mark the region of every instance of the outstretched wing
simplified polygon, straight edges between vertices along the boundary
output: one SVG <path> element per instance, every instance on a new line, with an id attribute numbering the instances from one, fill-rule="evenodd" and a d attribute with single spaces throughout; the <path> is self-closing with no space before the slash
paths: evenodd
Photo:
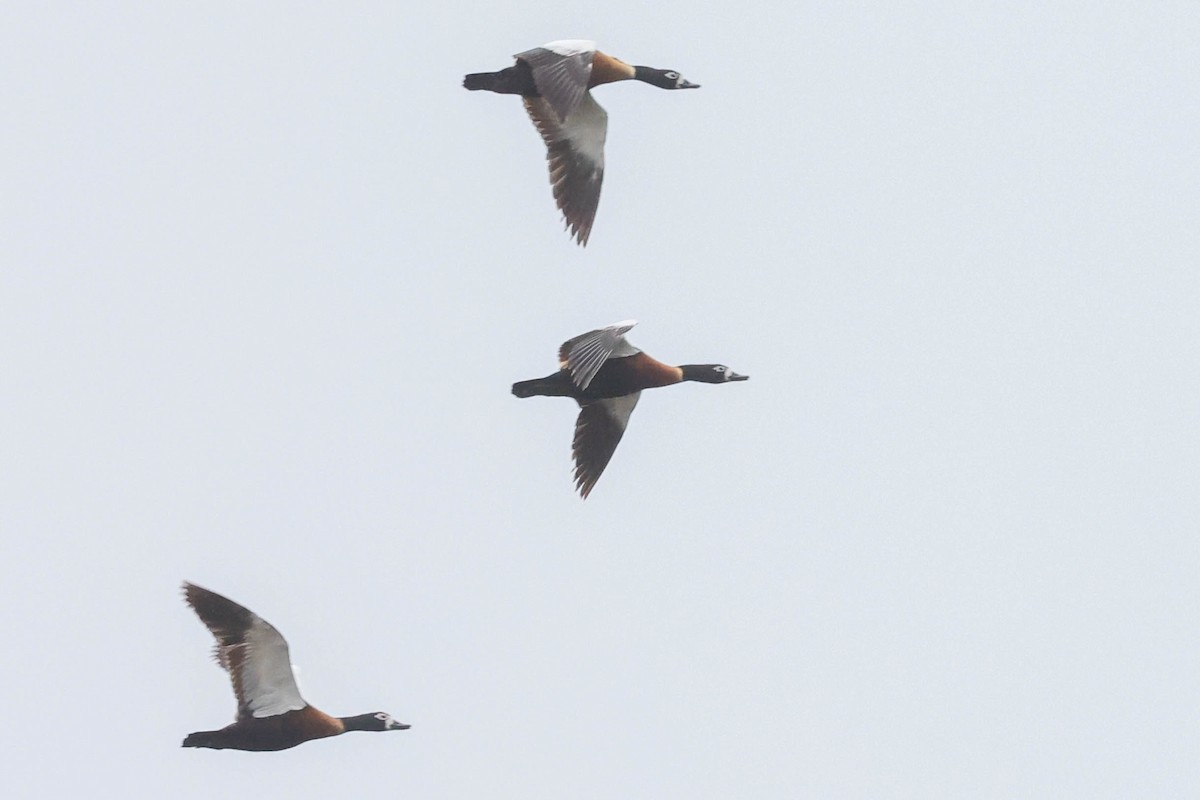
<path id="1" fill-rule="evenodd" d="M 592 402 L 584 404 L 577 419 L 572 447 L 575 464 L 574 474 L 576 487 L 582 498 L 586 499 L 612 457 L 625 431 L 630 416 L 640 397 L 640 391 L 629 395 Z"/>
<path id="2" fill-rule="evenodd" d="M 604 148 L 608 114 L 586 93 L 570 117 L 564 123 L 545 97 L 524 97 L 522 103 L 546 145 L 550 180 L 556 204 L 562 213 L 566 226 L 581 245 L 586 245 L 598 206 L 604 173 Z"/>
<path id="3" fill-rule="evenodd" d="M 609 358 L 635 355 L 642 352 L 625 339 L 624 335 L 637 324 L 635 320 L 628 320 L 585 333 L 568 340 L 561 345 L 559 351 L 560 369 L 569 369 L 575 384 L 585 391 L 597 372 Z"/>
<path id="4" fill-rule="evenodd" d="M 216 593 L 185 581 L 183 585 L 185 599 L 216 639 L 215 656 L 219 664 L 229 673 L 238 703 L 238 716 L 259 718 L 275 716 L 304 708 L 308 705 L 300 695 L 292 670 L 287 643 L 280 633 L 266 621 L 246 608 Z"/>
<path id="5" fill-rule="evenodd" d="M 565 40 L 553 42 L 518 54 L 514 57 L 530 66 L 535 85 L 540 95 L 548 101 L 559 121 L 566 122 L 579 105 L 588 90 L 595 50 L 594 42 L 579 40 Z"/>

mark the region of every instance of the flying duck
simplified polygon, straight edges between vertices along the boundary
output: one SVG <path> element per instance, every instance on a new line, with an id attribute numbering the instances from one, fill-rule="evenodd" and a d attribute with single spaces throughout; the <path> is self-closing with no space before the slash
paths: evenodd
<path id="1" fill-rule="evenodd" d="M 263 751 L 284 750 L 314 739 L 338 735 L 350 730 L 371 731 L 402 730 L 411 728 L 381 712 L 339 718 L 330 716 L 310 705 L 301 697 L 292 670 L 287 643 L 275 627 L 246 608 L 218 594 L 185 581 L 182 588 L 186 600 L 217 640 L 213 657 L 229 674 L 238 703 L 237 720 L 220 730 L 193 732 L 183 740 L 182 747 Z"/>
<path id="2" fill-rule="evenodd" d="M 637 322 L 629 320 L 585 333 L 563 342 L 559 350 L 559 370 L 546 377 L 514 383 L 511 391 L 519 398 L 535 396 L 564 396 L 574 398 L 582 408 L 576 421 L 572 447 L 575 464 L 574 477 L 577 491 L 586 499 L 615 452 L 642 390 L 688 381 L 719 383 L 748 380 L 748 376 L 735 373 L 726 366 L 713 364 L 672 366 L 657 361 L 634 346 L 624 336 Z"/>
<path id="3" fill-rule="evenodd" d="M 676 71 L 631 65 L 596 50 L 594 41 L 562 39 L 515 55 L 516 64 L 498 72 L 470 74 L 464 77 L 463 86 L 468 89 L 521 95 L 526 110 L 548 148 L 547 158 L 554 198 L 564 217 L 564 225 L 581 246 L 587 243 L 598 204 L 604 170 L 604 147 L 608 115 L 594 100 L 589 90 L 598 85 L 625 80 L 637 80 L 666 89 L 700 88 L 698 84 L 687 81 Z"/>

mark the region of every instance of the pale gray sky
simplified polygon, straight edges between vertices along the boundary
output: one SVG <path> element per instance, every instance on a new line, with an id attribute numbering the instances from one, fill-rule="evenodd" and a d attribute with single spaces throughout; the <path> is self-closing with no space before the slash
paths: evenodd
<path id="1" fill-rule="evenodd" d="M 1115 798 L 1200 796 L 1200 591 L 1200 370 L 1200 18 L 1193 3 L 805 4 L 607 3 L 604 12 L 518 0 L 499 4 L 6 3 L 0 10 L 0 366 L 0 526 L 7 797 L 321 797 L 333 792 L 413 798 Z M 703 89 L 669 93 L 635 83 L 596 91 L 610 118 L 605 190 L 588 249 L 561 232 L 546 180 L 543 145 L 515 99 L 461 90 L 462 74 L 506 67 L 513 52 L 574 36 L 634 63 L 677 69 Z M 235 703 L 201 625 L 177 594 L 186 577 L 263 614 L 288 636 L 307 699 L 332 714 L 386 710 L 414 727 L 400 734 L 353 734 L 275 754 L 181 750 L 183 735 L 231 722 Z M 634 343 L 666 362 L 724 362 L 753 379 L 733 386 L 686 385 L 645 393 L 613 462 L 586 504 L 570 491 L 571 402 L 511 397 L 511 381 L 547 374 L 567 336 L 632 316 Z"/>

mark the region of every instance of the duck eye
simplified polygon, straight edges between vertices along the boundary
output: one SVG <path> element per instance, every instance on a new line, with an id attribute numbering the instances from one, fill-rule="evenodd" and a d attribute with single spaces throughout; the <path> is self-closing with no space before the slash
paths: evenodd
<path id="1" fill-rule="evenodd" d="M 387 722 L 389 716 L 385 713 L 378 713 L 374 715 L 376 719 Z"/>
<path id="2" fill-rule="evenodd" d="M 714 370 L 719 373 L 723 373 L 728 369 L 724 366 L 719 365 L 714 367 Z"/>
<path id="3" fill-rule="evenodd" d="M 680 77 L 678 73 L 673 71 L 669 71 L 665 73 L 665 77 L 671 80 L 676 80 Z"/>

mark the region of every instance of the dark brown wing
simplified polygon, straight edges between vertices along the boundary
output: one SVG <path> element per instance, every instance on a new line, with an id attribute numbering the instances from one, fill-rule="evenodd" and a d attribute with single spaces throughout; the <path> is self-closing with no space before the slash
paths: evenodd
<path id="1" fill-rule="evenodd" d="M 572 447 L 575 464 L 574 474 L 576 487 L 582 498 L 586 499 L 612 457 L 625 431 L 630 416 L 640 397 L 640 391 L 629 395 L 585 403 L 577 419 Z"/>
<path id="2" fill-rule="evenodd" d="M 550 179 L 556 204 L 563 214 L 565 225 L 580 245 L 586 245 L 598 206 L 604 173 L 604 148 L 608 115 L 587 93 L 568 120 L 563 123 L 545 98 L 522 98 L 526 109 L 546 145 Z"/>

